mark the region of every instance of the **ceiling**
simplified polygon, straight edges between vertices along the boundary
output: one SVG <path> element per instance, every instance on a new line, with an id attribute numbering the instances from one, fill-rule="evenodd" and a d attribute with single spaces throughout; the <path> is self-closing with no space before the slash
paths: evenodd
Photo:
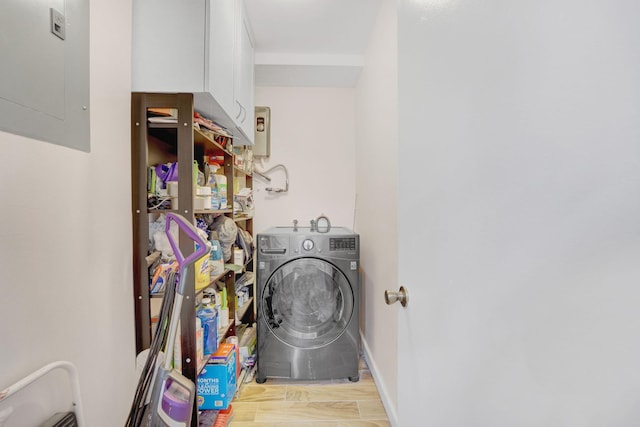
<path id="1" fill-rule="evenodd" d="M 381 0 L 244 0 L 246 11 L 252 27 L 255 49 L 255 86 L 315 86 L 354 87 L 364 62 L 364 56 L 371 31 L 377 15 Z"/>

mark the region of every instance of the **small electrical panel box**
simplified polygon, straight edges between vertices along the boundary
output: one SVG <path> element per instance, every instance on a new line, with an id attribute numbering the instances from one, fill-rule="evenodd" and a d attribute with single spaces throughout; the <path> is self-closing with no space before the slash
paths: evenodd
<path id="1" fill-rule="evenodd" d="M 255 109 L 255 118 L 256 122 L 254 139 L 253 156 L 256 157 L 270 157 L 270 107 L 258 106 Z"/>

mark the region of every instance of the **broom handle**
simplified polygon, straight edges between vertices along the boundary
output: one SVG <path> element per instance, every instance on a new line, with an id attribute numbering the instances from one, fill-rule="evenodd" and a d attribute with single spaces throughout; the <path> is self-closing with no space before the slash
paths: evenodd
<path id="1" fill-rule="evenodd" d="M 182 294 L 184 290 L 184 283 L 182 279 L 186 273 L 187 267 L 207 254 L 210 249 L 204 239 L 199 235 L 194 225 L 179 214 L 171 213 L 167 213 L 166 218 L 165 231 L 179 266 L 181 280 L 178 289 L 178 293 Z M 198 249 L 191 254 L 186 259 L 180 250 L 179 246 L 170 232 L 170 225 L 172 221 L 176 223 L 179 229 L 183 231 L 191 240 L 198 244 Z"/>

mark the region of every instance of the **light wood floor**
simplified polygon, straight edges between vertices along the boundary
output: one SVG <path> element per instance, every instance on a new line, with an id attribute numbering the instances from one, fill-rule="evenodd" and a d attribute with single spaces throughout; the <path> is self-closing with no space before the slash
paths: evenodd
<path id="1" fill-rule="evenodd" d="M 365 363 L 360 361 L 360 381 L 354 384 L 347 380 L 317 381 L 297 381 L 274 379 L 269 379 L 263 385 L 253 382 L 243 385 L 239 396 L 232 401 L 234 417 L 230 427 L 254 426 L 259 427 L 381 427 L 390 425 L 373 379 Z"/>

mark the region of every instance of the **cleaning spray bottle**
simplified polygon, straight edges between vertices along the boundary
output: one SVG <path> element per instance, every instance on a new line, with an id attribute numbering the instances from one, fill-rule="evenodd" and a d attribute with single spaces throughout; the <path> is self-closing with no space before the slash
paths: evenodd
<path id="1" fill-rule="evenodd" d="M 220 316 L 219 318 L 220 326 L 225 327 L 228 325 L 229 319 L 229 311 L 228 304 L 227 291 L 224 286 L 221 291 L 221 304 L 219 312 Z"/>
<path id="2" fill-rule="evenodd" d="M 203 328 L 203 353 L 205 357 L 208 355 L 213 354 L 217 349 L 217 314 L 210 298 L 203 298 L 200 306 L 195 315 L 201 320 Z"/>

